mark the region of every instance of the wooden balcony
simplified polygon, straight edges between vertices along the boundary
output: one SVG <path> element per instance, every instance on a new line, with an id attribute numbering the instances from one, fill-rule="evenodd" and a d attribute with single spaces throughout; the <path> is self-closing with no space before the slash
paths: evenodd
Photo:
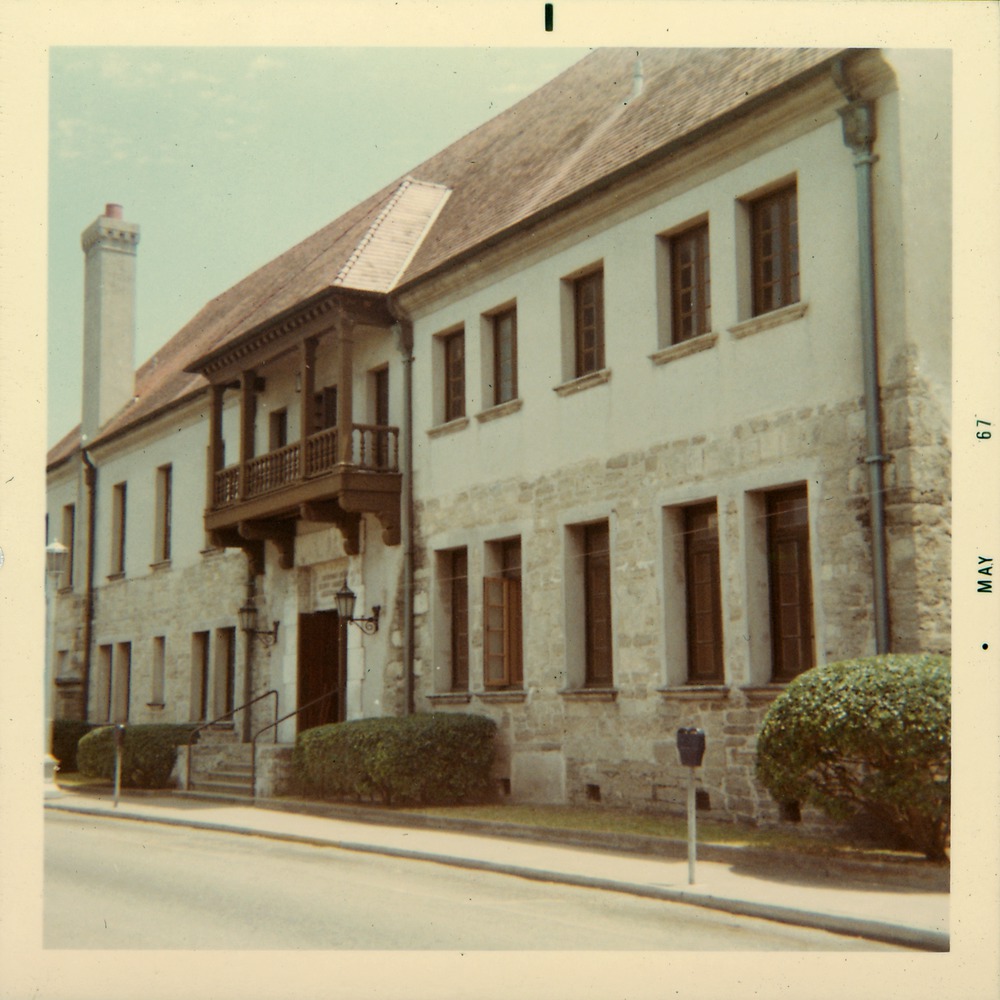
<path id="1" fill-rule="evenodd" d="M 337 428 L 329 428 L 280 449 L 216 471 L 212 479 L 211 505 L 205 516 L 205 527 L 218 545 L 236 545 L 249 549 L 247 542 L 275 541 L 282 552 L 281 564 L 287 568 L 292 565 L 296 520 L 327 522 L 339 526 L 348 552 L 355 553 L 359 550 L 359 524 L 363 513 L 375 513 L 383 527 L 383 540 L 388 544 L 399 544 L 401 476 L 399 470 L 399 429 L 391 426 L 352 424 L 350 461 L 344 461 Z"/>

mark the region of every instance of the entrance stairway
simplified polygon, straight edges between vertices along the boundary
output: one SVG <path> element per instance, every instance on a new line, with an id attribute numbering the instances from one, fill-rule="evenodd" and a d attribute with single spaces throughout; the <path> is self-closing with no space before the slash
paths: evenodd
<path id="1" fill-rule="evenodd" d="M 190 793 L 204 795 L 253 798 L 253 776 L 252 745 L 241 742 L 231 725 L 213 725 L 202 732 L 197 742 L 191 748 Z"/>

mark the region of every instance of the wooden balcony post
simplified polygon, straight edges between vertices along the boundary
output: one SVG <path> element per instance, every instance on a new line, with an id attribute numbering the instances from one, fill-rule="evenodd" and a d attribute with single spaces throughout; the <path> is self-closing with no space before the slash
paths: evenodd
<path id="1" fill-rule="evenodd" d="M 222 425 L 223 398 L 226 386 L 220 385 L 212 385 L 210 389 L 210 432 L 208 450 L 208 457 L 207 508 L 212 509 L 215 505 L 215 483 L 216 473 L 220 471 L 223 465 L 223 448 Z"/>
<path id="2" fill-rule="evenodd" d="M 300 478 L 305 478 L 307 470 L 308 439 L 313 433 L 315 381 L 314 374 L 315 359 L 317 343 L 315 338 L 307 338 L 301 342 L 299 353 L 300 365 L 300 441 L 299 474 Z"/>
<path id="3" fill-rule="evenodd" d="M 353 322 L 341 309 L 338 313 L 335 325 L 339 356 L 338 405 L 337 432 L 338 436 L 338 458 L 341 463 L 353 465 Z"/>
<path id="4" fill-rule="evenodd" d="M 254 457 L 255 449 L 254 433 L 255 429 L 256 389 L 256 373 L 253 369 L 242 372 L 240 380 L 241 398 L 239 495 L 242 500 L 247 497 L 249 486 L 247 474 L 247 463 Z"/>

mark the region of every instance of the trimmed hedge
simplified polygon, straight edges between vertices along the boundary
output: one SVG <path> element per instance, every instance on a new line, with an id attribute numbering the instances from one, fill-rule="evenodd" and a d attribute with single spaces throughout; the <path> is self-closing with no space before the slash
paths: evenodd
<path id="1" fill-rule="evenodd" d="M 950 659 L 945 656 L 893 654 L 829 664 L 803 673 L 774 701 L 764 720 L 757 744 L 757 776 L 779 802 L 810 802 L 837 819 L 859 818 L 894 836 L 898 843 L 917 849 L 933 860 L 945 859 L 950 826 Z"/>
<path id="2" fill-rule="evenodd" d="M 59 719 L 53 721 L 52 726 L 50 747 L 52 756 L 58 761 L 59 770 L 67 773 L 78 771 L 77 755 L 79 740 L 94 728 L 95 724 L 84 721 Z"/>
<path id="3" fill-rule="evenodd" d="M 138 724 L 126 726 L 122 760 L 122 786 L 137 788 L 169 788 L 178 746 L 186 744 L 191 733 L 197 728 L 197 724 Z M 78 764 L 80 772 L 88 776 L 113 780 L 115 769 L 114 726 L 102 726 L 85 735 L 78 744 Z"/>
<path id="4" fill-rule="evenodd" d="M 295 773 L 306 793 L 333 798 L 377 798 L 387 805 L 397 803 L 444 804 L 488 798 L 491 788 L 490 772 L 495 752 L 496 723 L 486 717 L 466 714 L 430 713 L 400 717 L 372 718 L 315 727 L 298 735 L 293 758 Z"/>

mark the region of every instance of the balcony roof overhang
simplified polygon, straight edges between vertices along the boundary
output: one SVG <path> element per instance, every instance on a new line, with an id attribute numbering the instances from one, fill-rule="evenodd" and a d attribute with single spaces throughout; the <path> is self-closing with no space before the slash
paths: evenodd
<path id="1" fill-rule="evenodd" d="M 222 345 L 192 361 L 184 370 L 202 375 L 212 383 L 225 383 L 247 368 L 271 359 L 292 349 L 304 339 L 331 331 L 339 321 L 354 326 L 389 327 L 395 322 L 389 307 L 388 297 L 385 293 L 340 287 L 326 289 L 307 298 L 241 334 L 231 337 Z"/>

